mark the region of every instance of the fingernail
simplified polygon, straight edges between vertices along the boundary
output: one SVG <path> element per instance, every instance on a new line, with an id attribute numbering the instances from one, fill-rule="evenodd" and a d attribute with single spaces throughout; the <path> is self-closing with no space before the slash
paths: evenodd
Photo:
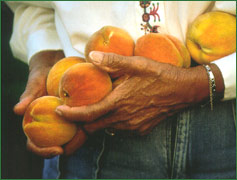
<path id="1" fill-rule="evenodd" d="M 91 51 L 93 52 L 90 52 L 89 56 L 93 61 L 93 63 L 97 64 L 101 64 L 101 62 L 103 58 L 103 56 L 104 56 L 102 52 L 95 51 Z"/>
<path id="2" fill-rule="evenodd" d="M 55 111 L 58 115 L 62 116 L 63 115 L 61 111 L 58 109 L 55 110 Z"/>

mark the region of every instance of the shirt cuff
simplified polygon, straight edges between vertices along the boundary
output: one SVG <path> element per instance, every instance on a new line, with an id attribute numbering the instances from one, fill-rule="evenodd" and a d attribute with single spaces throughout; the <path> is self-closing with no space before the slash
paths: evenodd
<path id="1" fill-rule="evenodd" d="M 236 53 L 232 53 L 234 54 L 229 55 L 218 60 L 212 62 L 214 63 L 218 66 L 222 74 L 224 82 L 225 87 L 224 96 L 223 100 L 228 100 L 236 98 Z"/>
<path id="2" fill-rule="evenodd" d="M 61 44 L 58 37 L 57 33 L 55 33 L 55 31 L 38 30 L 30 34 L 28 38 L 27 45 L 27 55 L 28 63 L 33 55 L 41 51 L 52 50 L 60 50 L 62 49 Z"/>

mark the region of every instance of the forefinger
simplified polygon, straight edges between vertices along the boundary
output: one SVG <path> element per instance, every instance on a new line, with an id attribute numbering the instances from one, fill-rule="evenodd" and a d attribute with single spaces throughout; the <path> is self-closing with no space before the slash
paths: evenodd
<path id="1" fill-rule="evenodd" d="M 111 92 L 109 95 L 108 95 L 103 99 L 97 103 L 91 105 L 75 107 L 70 107 L 66 105 L 62 105 L 57 107 L 55 111 L 58 114 L 66 119 L 70 121 L 90 122 L 91 122 L 100 117 L 104 115 L 113 109 L 115 106 L 116 93 Z"/>
<path id="2" fill-rule="evenodd" d="M 32 152 L 42 157 L 46 158 L 50 158 L 54 156 L 63 154 L 63 150 L 62 147 L 58 146 L 46 147 L 39 147 L 35 145 L 32 141 L 28 139 L 27 142 L 27 149 Z"/>

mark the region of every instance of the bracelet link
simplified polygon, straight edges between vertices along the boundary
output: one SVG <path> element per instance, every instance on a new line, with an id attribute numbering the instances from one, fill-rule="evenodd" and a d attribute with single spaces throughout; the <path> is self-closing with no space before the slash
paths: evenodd
<path id="1" fill-rule="evenodd" d="M 216 93 L 216 87 L 215 78 L 213 73 L 209 65 L 203 65 L 205 68 L 207 72 L 209 81 L 209 88 L 210 104 L 211 110 L 213 110 L 213 103 Z"/>

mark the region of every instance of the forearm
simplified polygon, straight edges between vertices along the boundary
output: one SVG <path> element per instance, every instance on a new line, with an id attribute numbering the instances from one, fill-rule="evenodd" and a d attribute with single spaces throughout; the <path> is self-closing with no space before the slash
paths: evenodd
<path id="1" fill-rule="evenodd" d="M 29 67 L 30 71 L 34 69 L 37 69 L 42 67 L 47 68 L 51 68 L 56 62 L 65 57 L 63 51 L 61 50 L 49 50 L 45 51 L 42 51 L 38 53 L 35 54 L 30 60 Z"/>

